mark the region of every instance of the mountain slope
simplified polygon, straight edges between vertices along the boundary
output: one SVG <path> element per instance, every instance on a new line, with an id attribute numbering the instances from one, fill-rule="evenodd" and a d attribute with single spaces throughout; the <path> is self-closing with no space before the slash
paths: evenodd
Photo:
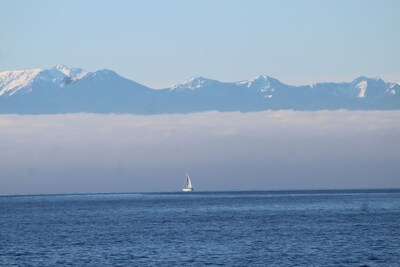
<path id="1" fill-rule="evenodd" d="M 222 82 L 201 77 L 197 77 L 178 84 L 170 88 L 155 90 L 130 80 L 123 78 L 113 71 L 104 69 L 94 72 L 90 72 L 77 68 L 72 68 L 62 65 L 58 65 L 50 69 L 37 69 L 0 72 L 0 113 L 35 114 L 48 114 L 82 112 L 105 113 L 127 113 L 144 114 L 185 113 L 211 110 L 224 111 L 250 111 L 287 109 L 302 110 L 341 109 L 400 109 L 400 85 L 396 83 L 388 83 L 378 78 L 360 77 L 351 82 L 333 83 L 319 83 L 303 86 L 295 86 L 287 85 L 274 78 L 265 75 L 261 75 L 251 79 L 237 82 Z"/>
<path id="2" fill-rule="evenodd" d="M 0 113 L 50 114 L 57 113 L 85 112 L 104 113 L 110 113 L 133 112 L 142 113 L 146 112 L 146 105 L 142 104 L 154 94 L 154 90 L 142 85 L 124 78 L 110 70 L 101 70 L 94 72 L 87 72 L 80 69 L 70 68 L 60 65 L 58 65 L 49 70 L 43 70 L 39 69 L 22 71 L 6 72 L 0 73 Z"/>

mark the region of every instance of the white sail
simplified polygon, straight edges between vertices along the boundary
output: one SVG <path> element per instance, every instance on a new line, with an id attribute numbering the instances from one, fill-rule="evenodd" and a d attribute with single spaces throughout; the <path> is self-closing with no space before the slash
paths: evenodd
<path id="1" fill-rule="evenodd" d="M 192 184 L 190 178 L 190 177 L 187 173 L 187 177 L 186 175 L 187 179 L 186 185 L 188 185 L 185 187 L 190 188 L 192 188 Z"/>
<path id="2" fill-rule="evenodd" d="M 186 174 L 186 178 L 184 188 L 183 187 L 182 191 L 187 192 L 193 191 L 193 188 L 190 177 L 187 172 Z"/>

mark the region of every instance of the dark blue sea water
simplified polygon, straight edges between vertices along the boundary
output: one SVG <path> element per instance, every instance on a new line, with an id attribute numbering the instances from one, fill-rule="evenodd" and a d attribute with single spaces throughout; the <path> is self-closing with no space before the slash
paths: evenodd
<path id="1" fill-rule="evenodd" d="M 302 191 L 189 193 L 123 194 L 56 195 L 34 196 L 0 196 L 0 266 L 18 265 L 49 266 L 63 265 L 86 266 L 115 266 L 119 265 L 142 266 L 150 265 L 163 266 L 193 266 L 212 265 L 247 266 L 400 266 L 400 190 L 369 190 L 351 191 Z"/>

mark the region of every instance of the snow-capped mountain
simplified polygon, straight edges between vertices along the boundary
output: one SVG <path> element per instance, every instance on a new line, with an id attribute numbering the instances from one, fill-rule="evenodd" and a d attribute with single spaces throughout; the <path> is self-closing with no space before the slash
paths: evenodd
<path id="1" fill-rule="evenodd" d="M 256 77 L 248 80 L 241 81 L 236 83 L 238 86 L 242 86 L 256 90 L 262 92 L 274 92 L 275 88 L 280 88 L 284 86 L 286 86 L 276 79 L 273 78 L 266 75 L 260 75 Z"/>
<path id="2" fill-rule="evenodd" d="M 7 95 L 11 96 L 17 92 L 22 89 L 31 88 L 33 83 L 36 78 L 43 70 L 39 69 L 32 69 L 30 70 L 5 71 L 0 73 L 0 96 Z"/>
<path id="3" fill-rule="evenodd" d="M 168 90 L 180 91 L 189 90 L 193 90 L 200 89 L 205 87 L 209 87 L 216 84 L 220 83 L 220 82 L 202 77 L 200 76 L 198 76 L 183 82 L 175 85 Z"/>
<path id="4" fill-rule="evenodd" d="M 222 82 L 202 77 L 196 77 L 166 89 L 156 90 L 124 78 L 113 71 L 105 69 L 93 72 L 89 72 L 79 68 L 70 68 L 61 64 L 49 69 L 37 69 L 8 71 L 0 72 L 0 113 L 38 114 L 45 113 L 63 113 L 80 112 L 113 113 L 155 114 L 168 113 L 185 113 L 211 110 L 226 111 L 255 111 L 273 109 L 317 110 L 322 109 L 400 109 L 400 83 L 388 83 L 379 78 L 358 77 L 353 82 L 331 83 L 317 83 L 312 85 L 298 86 L 287 85 L 274 78 L 264 75 L 238 82 Z"/>
<path id="5" fill-rule="evenodd" d="M 0 72 L 0 96 L 22 95 L 31 93 L 34 88 L 50 88 L 54 90 L 65 85 L 65 84 L 74 82 L 84 77 L 88 72 L 81 69 L 69 68 L 60 64 L 48 70 L 40 69 L 39 68 L 27 70 L 21 70 Z"/>
<path id="6" fill-rule="evenodd" d="M 57 78 L 62 78 L 60 79 L 67 77 L 71 78 L 73 80 L 78 80 L 84 77 L 84 76 L 89 73 L 80 68 L 70 68 L 62 64 L 58 64 L 50 70 L 49 70 L 54 77 Z"/>

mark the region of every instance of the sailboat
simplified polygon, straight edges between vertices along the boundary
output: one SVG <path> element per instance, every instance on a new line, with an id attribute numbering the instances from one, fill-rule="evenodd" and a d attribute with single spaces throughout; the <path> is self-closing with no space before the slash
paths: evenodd
<path id="1" fill-rule="evenodd" d="M 192 192 L 194 190 L 189 176 L 187 172 L 186 175 L 185 184 L 182 190 L 184 192 Z"/>

